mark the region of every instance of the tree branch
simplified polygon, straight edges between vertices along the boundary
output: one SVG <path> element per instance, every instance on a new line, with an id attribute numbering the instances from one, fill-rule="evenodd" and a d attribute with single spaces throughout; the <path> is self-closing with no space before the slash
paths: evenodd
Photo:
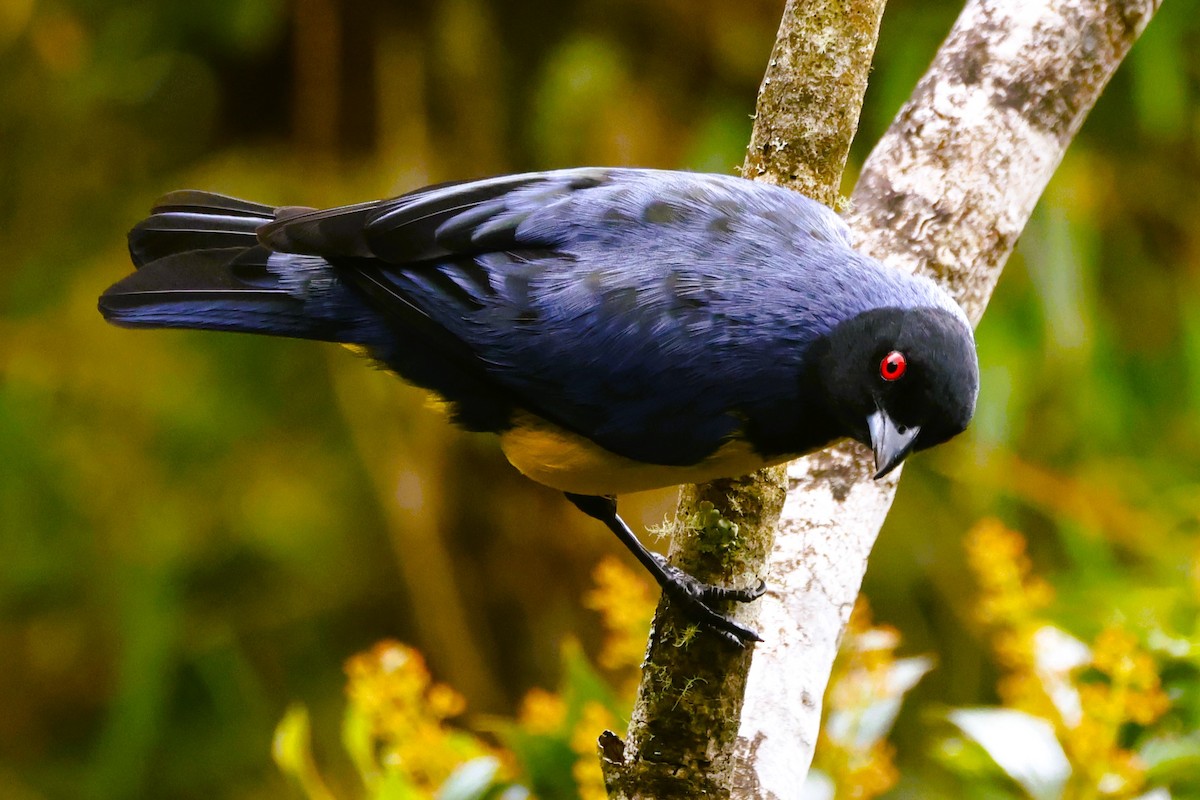
<path id="1" fill-rule="evenodd" d="M 665 596 L 657 611 L 626 743 L 607 733 L 601 740 L 602 762 L 610 796 L 622 798 L 730 797 L 734 778 L 733 752 L 752 649 L 740 649 L 707 631 L 695 631 L 689 619 L 673 613 Z M 884 0 L 789 0 L 759 95 L 755 124 L 743 174 L 794 188 L 832 205 L 859 116 Z M 784 499 L 784 469 L 776 468 L 742 480 L 727 480 L 683 490 L 672 537 L 671 562 L 702 580 L 734 586 L 752 586 L 759 581 Z M 755 605 L 736 611 L 742 621 L 756 627 Z"/>
<path id="2" fill-rule="evenodd" d="M 915 92 L 865 164 L 847 216 L 861 250 L 898 268 L 930 274 L 955 296 L 975 323 L 980 319 L 1003 266 L 1041 193 L 1100 92 L 1158 7 L 1160 0 L 1045 0 L 1015 4 L 997 0 L 970 0 Z M 769 561 L 769 594 L 761 601 L 760 628 L 767 641 L 757 647 L 748 678 L 737 745 L 737 798 L 793 797 L 806 776 L 819 728 L 821 702 L 837 645 L 858 593 L 869 553 L 892 500 L 897 479 L 872 482 L 869 453 L 859 446 L 842 445 L 788 465 L 789 492 Z"/>
<path id="3" fill-rule="evenodd" d="M 834 207 L 848 152 L 856 131 L 885 1 L 789 0 L 757 99 L 755 121 L 742 173 L 745 177 L 785 186 Z"/>

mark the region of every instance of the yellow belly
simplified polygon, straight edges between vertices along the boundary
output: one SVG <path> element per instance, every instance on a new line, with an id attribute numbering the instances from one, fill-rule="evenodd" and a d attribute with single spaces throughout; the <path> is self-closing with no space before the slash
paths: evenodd
<path id="1" fill-rule="evenodd" d="M 584 438 L 529 415 L 518 418 L 515 427 L 500 436 L 501 446 L 509 461 L 527 477 L 561 491 L 587 495 L 614 495 L 682 484 L 703 482 L 720 477 L 734 477 L 748 474 L 760 468 L 789 460 L 791 455 L 765 461 L 744 440 L 730 440 L 704 461 L 692 466 L 667 466 L 642 463 L 613 453 Z"/>

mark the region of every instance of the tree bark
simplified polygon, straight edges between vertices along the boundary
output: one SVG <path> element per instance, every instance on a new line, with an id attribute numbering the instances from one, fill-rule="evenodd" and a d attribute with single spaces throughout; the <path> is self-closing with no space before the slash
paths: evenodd
<path id="1" fill-rule="evenodd" d="M 960 302 L 974 323 L 980 319 L 1002 268 L 1044 188 L 1100 92 L 1160 4 L 1160 0 L 970 0 L 915 91 L 864 166 L 847 215 L 859 249 L 895 267 L 932 276 Z M 766 640 L 756 648 L 749 672 L 736 748 L 734 796 L 741 798 L 793 798 L 806 777 L 818 731 L 822 698 L 835 652 L 861 584 L 868 555 L 892 501 L 898 477 L 872 482 L 870 455 L 860 446 L 841 445 L 788 465 L 788 496 L 768 564 L 768 595 L 759 602 L 759 628 Z"/>

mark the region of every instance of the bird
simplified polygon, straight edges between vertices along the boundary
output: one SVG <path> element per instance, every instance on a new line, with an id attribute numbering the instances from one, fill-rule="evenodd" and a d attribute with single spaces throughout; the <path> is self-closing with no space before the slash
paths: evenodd
<path id="1" fill-rule="evenodd" d="M 647 550 L 617 512 L 618 494 L 748 474 L 849 438 L 872 448 L 879 479 L 913 453 L 949 440 L 967 427 L 977 403 L 979 368 L 972 326 L 957 303 L 931 280 L 888 267 L 853 248 L 847 226 L 831 208 L 789 189 L 730 175 L 654 169 L 593 167 L 552 170 L 433 185 L 391 198 L 326 209 L 260 204 L 197 189 L 170 192 L 127 235 L 134 271 L 100 296 L 98 309 L 109 322 L 129 328 L 181 328 L 254 333 L 341 343 L 366 352 L 375 362 L 444 401 L 453 422 L 468 430 L 497 433 L 501 449 L 517 471 L 555 490 L 613 531 L 670 597 L 700 624 L 743 646 L 762 639 L 718 610 L 722 601 L 750 602 L 764 593 L 764 584 L 740 589 L 703 583 Z"/>

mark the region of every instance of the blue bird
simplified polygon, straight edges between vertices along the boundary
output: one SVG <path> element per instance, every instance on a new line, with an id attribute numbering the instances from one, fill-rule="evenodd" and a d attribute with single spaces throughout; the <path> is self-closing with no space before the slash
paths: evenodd
<path id="1" fill-rule="evenodd" d="M 852 249 L 845 224 L 828 208 L 795 192 L 731 176 L 639 169 L 586 168 L 533 173 L 427 187 L 400 197 L 325 210 L 262 205 L 195 190 L 168 193 L 128 235 L 135 271 L 102 294 L 98 308 L 111 323 L 136 328 L 192 328 L 297 337 L 357 345 L 399 376 L 442 397 L 456 423 L 469 430 L 495 432 L 510 463 L 532 479 L 561 491 L 581 510 L 608 525 L 670 595 L 702 622 L 738 642 L 757 641 L 757 634 L 712 609 L 715 600 L 752 601 L 764 588 L 732 589 L 702 584 L 647 551 L 617 513 L 616 494 L 745 474 L 850 437 L 873 448 L 879 478 L 915 451 L 943 442 L 964 430 L 974 413 L 979 371 L 972 330 L 960 307 L 931 281 L 892 270 Z"/>

